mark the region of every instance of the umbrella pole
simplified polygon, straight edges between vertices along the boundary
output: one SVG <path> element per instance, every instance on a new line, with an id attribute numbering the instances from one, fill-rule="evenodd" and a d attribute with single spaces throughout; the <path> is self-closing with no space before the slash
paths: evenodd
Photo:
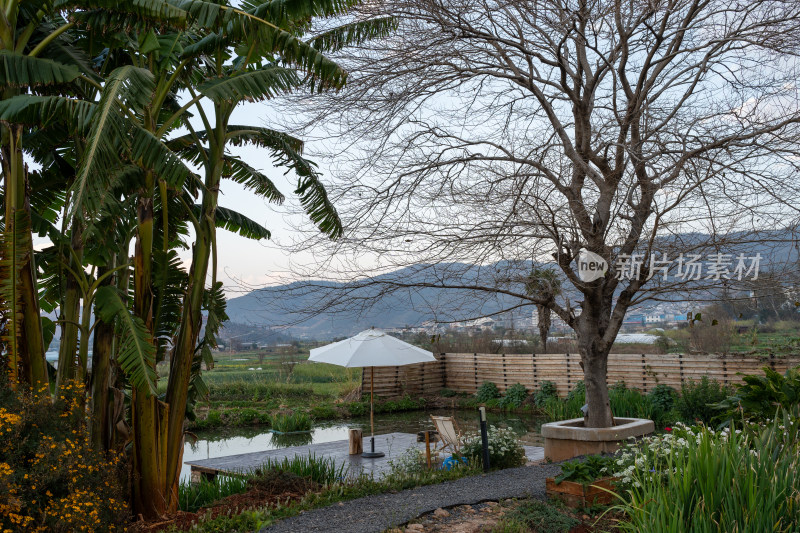
<path id="1" fill-rule="evenodd" d="M 374 366 L 370 368 L 370 418 L 371 434 L 370 451 L 362 453 L 362 457 L 371 458 L 383 457 L 385 454 L 382 452 L 375 452 L 374 427 Z"/>
<path id="2" fill-rule="evenodd" d="M 370 416 L 371 432 L 371 436 L 374 442 L 374 399 L 373 395 L 374 391 L 374 367 L 370 367 Z"/>

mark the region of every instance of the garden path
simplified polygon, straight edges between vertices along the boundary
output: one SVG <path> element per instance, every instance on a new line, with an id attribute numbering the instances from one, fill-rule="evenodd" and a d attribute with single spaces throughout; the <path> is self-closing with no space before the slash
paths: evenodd
<path id="1" fill-rule="evenodd" d="M 306 512 L 263 529 L 259 533 L 291 533 L 308 532 L 375 533 L 403 524 L 423 514 L 432 512 L 439 508 L 448 508 L 460 505 L 471 505 L 486 501 L 495 501 L 507 498 L 545 498 L 545 478 L 560 474 L 559 464 L 535 464 L 527 466 L 496 471 L 485 474 L 467 477 L 448 482 L 420 487 L 392 493 L 369 496 Z"/>

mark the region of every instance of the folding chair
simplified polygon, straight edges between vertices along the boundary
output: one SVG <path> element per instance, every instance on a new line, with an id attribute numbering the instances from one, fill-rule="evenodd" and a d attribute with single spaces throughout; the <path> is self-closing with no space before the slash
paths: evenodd
<path id="1" fill-rule="evenodd" d="M 461 439 L 462 435 L 453 417 L 431 415 L 430 417 L 434 424 L 438 433 L 440 445 L 437 447 L 436 452 L 448 450 L 452 454 L 460 454 L 461 450 Z"/>

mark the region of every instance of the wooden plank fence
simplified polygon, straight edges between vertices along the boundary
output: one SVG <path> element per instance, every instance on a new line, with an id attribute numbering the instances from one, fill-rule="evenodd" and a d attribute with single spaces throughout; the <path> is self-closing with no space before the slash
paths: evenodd
<path id="1" fill-rule="evenodd" d="M 437 362 L 395 367 L 374 367 L 375 396 L 386 398 L 395 398 L 407 395 L 414 397 L 437 393 L 444 387 L 460 392 L 474 393 L 484 381 L 494 382 L 502 392 L 515 383 L 521 383 L 530 391 L 538 390 L 542 381 L 551 381 L 556 384 L 559 395 L 566 395 L 583 376 L 578 353 L 552 354 L 503 354 L 444 353 L 435 355 Z M 647 393 L 659 382 L 678 389 L 682 382 L 690 379 L 697 380 L 706 375 L 724 384 L 740 383 L 742 377 L 736 374 L 759 374 L 765 365 L 781 373 L 791 366 L 800 365 L 800 356 L 778 357 L 761 357 L 741 355 L 627 354 L 610 354 L 608 362 L 608 381 L 610 385 L 623 380 L 629 387 L 637 388 Z M 363 372 L 362 391 L 369 392 L 369 368 Z"/>

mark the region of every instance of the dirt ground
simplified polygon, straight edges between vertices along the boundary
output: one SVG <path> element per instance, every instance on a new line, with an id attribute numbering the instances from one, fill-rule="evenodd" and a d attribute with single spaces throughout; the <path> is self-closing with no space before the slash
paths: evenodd
<path id="1" fill-rule="evenodd" d="M 502 519 L 504 514 L 520 504 L 523 500 L 505 500 L 500 502 L 491 501 L 473 505 L 463 505 L 448 509 L 439 509 L 410 522 L 402 527 L 390 530 L 386 533 L 490 533 Z M 587 514 L 576 512 L 563 507 L 561 511 L 580 521 L 579 525 L 571 529 L 569 533 L 589 533 L 612 532 L 616 531 L 616 518 L 609 515 L 601 516 L 591 516 Z"/>

